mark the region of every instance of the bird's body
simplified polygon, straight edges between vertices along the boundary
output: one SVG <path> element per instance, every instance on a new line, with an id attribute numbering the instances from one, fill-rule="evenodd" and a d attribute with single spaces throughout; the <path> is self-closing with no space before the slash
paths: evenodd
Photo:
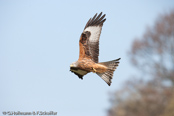
<path id="1" fill-rule="evenodd" d="M 79 68 L 85 71 L 90 72 L 98 73 L 102 73 L 106 71 L 107 67 L 101 64 L 93 62 L 92 60 L 84 58 L 85 59 L 83 59 L 77 62 L 80 64 L 78 64 L 78 68 Z"/>
<path id="2" fill-rule="evenodd" d="M 83 76 L 90 72 L 93 72 L 100 76 L 109 86 L 111 84 L 111 80 L 113 75 L 113 73 L 118 65 L 120 58 L 116 60 L 106 62 L 98 63 L 99 49 L 99 40 L 103 24 L 104 23 L 106 19 L 104 19 L 105 15 L 103 15 L 103 17 L 101 12 L 97 17 L 97 14 L 91 19 L 88 21 L 82 34 L 81 35 L 79 43 L 80 50 L 79 54 L 79 58 L 78 61 L 75 62 L 70 65 L 70 71 L 77 75 L 79 78 L 83 79 Z"/>

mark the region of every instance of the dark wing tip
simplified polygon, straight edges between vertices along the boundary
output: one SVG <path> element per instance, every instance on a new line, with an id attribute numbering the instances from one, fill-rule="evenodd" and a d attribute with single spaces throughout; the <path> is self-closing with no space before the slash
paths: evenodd
<path id="1" fill-rule="evenodd" d="M 117 61 L 121 59 L 122 58 L 118 58 Z"/>
<path id="2" fill-rule="evenodd" d="M 106 17 L 105 19 L 106 14 L 102 15 L 102 11 L 97 17 L 97 13 L 92 17 L 94 18 L 90 18 L 87 23 L 84 29 L 85 29 L 90 26 L 99 26 L 97 25 L 102 26 L 106 19 Z"/>
<path id="3" fill-rule="evenodd" d="M 74 68 L 72 67 L 71 66 L 70 71 L 79 77 L 79 78 L 83 80 L 83 75 L 81 75 L 71 70 L 72 69 Z"/>

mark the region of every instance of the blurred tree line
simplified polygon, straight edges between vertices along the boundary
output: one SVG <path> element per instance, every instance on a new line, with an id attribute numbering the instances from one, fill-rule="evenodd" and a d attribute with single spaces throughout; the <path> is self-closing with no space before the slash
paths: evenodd
<path id="1" fill-rule="evenodd" d="M 174 9 L 173 11 L 159 16 L 153 26 L 147 28 L 144 34 L 141 38 L 135 38 L 129 52 L 129 56 L 132 63 L 137 69 L 139 71 L 142 73 L 142 78 L 138 78 L 132 78 L 126 82 L 122 89 L 111 94 L 110 98 L 111 106 L 108 111 L 108 116 L 174 116 Z M 148 78 L 149 79 L 141 79 L 144 78 Z"/>

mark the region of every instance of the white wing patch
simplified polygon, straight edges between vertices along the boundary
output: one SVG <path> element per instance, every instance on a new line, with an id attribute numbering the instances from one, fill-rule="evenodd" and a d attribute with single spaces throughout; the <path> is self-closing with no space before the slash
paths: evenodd
<path id="1" fill-rule="evenodd" d="M 84 31 L 84 32 L 89 31 L 91 34 L 89 40 L 91 42 L 98 42 L 100 37 L 102 27 L 100 26 L 91 26 L 87 27 Z"/>

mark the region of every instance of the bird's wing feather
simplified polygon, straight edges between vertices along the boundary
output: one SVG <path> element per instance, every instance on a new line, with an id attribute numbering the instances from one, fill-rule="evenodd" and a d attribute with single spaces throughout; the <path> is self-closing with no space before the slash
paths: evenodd
<path id="1" fill-rule="evenodd" d="M 92 19 L 90 18 L 86 25 L 82 34 L 81 35 L 79 43 L 80 47 L 80 52 L 79 59 L 85 58 L 89 58 L 93 60 L 93 61 L 97 63 L 98 62 L 99 50 L 99 40 L 103 24 L 104 23 L 106 19 L 103 17 L 105 17 L 105 13 L 102 17 L 102 11 L 97 17 L 97 15 L 96 13 Z"/>

